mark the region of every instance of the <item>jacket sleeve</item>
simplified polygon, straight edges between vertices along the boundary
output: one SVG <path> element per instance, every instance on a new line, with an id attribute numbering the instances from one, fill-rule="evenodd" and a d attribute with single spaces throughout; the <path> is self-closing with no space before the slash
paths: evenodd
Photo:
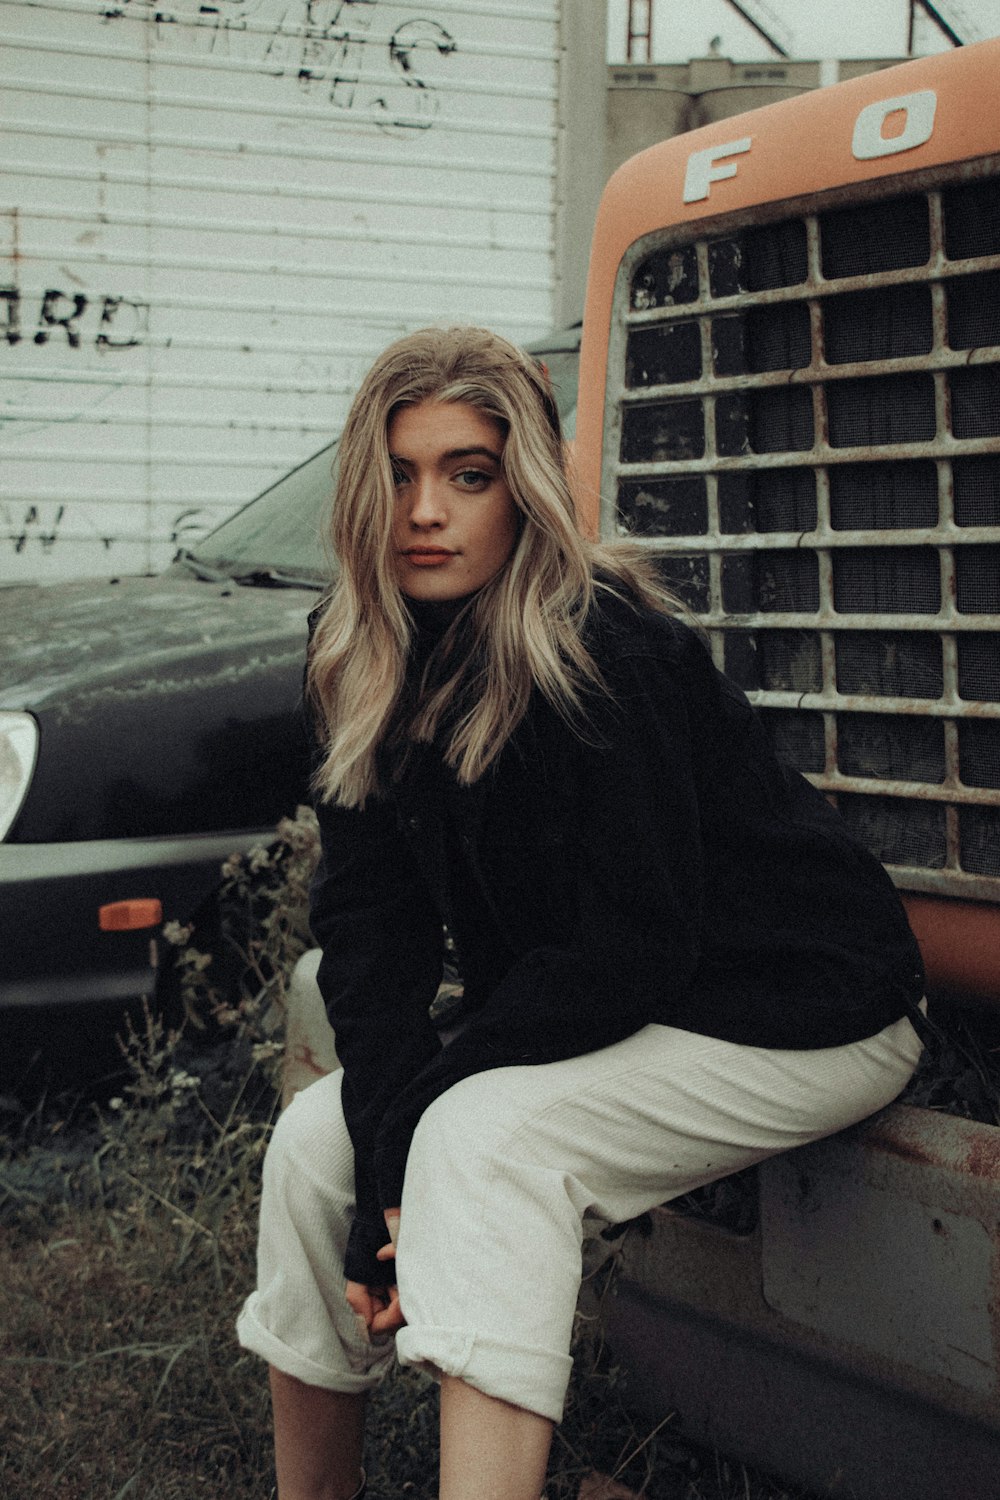
<path id="1" fill-rule="evenodd" d="M 670 668 L 652 657 L 633 661 L 617 674 L 615 701 L 602 708 L 588 743 L 580 743 L 575 759 L 576 796 L 567 800 L 576 828 L 567 831 L 576 843 L 576 922 L 570 940 L 559 946 L 540 947 L 522 954 L 466 1028 L 395 1100 L 382 1121 L 375 1155 L 382 1199 L 392 1199 L 401 1187 L 409 1141 L 423 1110 L 450 1085 L 487 1068 L 561 1060 L 610 1045 L 664 1015 L 664 997 L 687 988 L 698 961 L 702 897 L 702 857 L 689 725 L 681 688 Z"/>
<path id="2" fill-rule="evenodd" d="M 322 856 L 311 888 L 310 917 L 312 932 L 323 952 L 317 979 L 335 1036 L 338 1057 L 344 1069 L 343 1108 L 355 1154 L 356 1210 L 344 1265 L 347 1277 L 373 1286 L 394 1280 L 394 1267 L 375 1261 L 375 1251 L 388 1242 L 382 1209 L 397 1204 L 379 1200 L 374 1172 L 374 1147 L 377 1130 L 395 1101 L 440 1051 L 440 1042 L 427 1014 L 442 975 L 442 922 L 412 861 L 391 806 L 371 799 L 362 810 L 318 804 Z"/>

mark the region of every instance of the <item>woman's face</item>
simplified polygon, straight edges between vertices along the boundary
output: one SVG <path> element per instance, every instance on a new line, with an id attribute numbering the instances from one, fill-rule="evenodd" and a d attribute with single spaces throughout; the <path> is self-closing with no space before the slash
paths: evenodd
<path id="1" fill-rule="evenodd" d="M 398 408 L 388 424 L 387 440 L 395 478 L 396 507 L 392 537 L 402 593 L 416 600 L 443 601 L 460 598 L 482 587 L 502 569 L 512 554 L 518 535 L 518 510 L 503 476 L 501 461 L 505 438 L 501 424 L 468 403 L 431 400 Z"/>

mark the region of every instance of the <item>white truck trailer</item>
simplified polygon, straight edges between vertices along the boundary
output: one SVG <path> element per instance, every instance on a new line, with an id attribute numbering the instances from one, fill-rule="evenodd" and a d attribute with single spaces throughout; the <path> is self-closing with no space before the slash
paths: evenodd
<path id="1" fill-rule="evenodd" d="M 605 0 L 41 0 L 0 0 L 0 32 L 4 45 L 4 177 L 0 207 L 3 476 L 0 486 L 0 585 L 153 571 L 329 438 L 342 421 L 349 394 L 375 351 L 408 329 L 447 320 L 483 322 L 521 340 L 581 317 L 590 234 L 604 178 Z"/>

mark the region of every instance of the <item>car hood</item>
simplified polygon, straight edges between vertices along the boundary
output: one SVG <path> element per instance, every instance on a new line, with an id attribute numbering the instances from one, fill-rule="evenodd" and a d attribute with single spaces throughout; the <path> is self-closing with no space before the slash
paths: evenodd
<path id="1" fill-rule="evenodd" d="M 206 582 L 170 572 L 161 576 L 0 588 L 0 709 L 38 711 L 68 700 L 98 683 L 137 681 L 146 673 L 156 680 L 168 663 L 208 652 L 302 635 L 306 616 L 318 597 L 313 590 L 238 586 L 229 582 Z"/>
<path id="2" fill-rule="evenodd" d="M 9 838 L 16 843 L 179 835 L 265 827 L 292 811 L 307 793 L 307 746 L 300 708 L 308 613 L 318 599 L 314 590 L 202 582 L 177 572 L 155 577 L 0 590 L 0 708 L 31 711 L 41 727 L 38 761 L 25 803 Z"/>

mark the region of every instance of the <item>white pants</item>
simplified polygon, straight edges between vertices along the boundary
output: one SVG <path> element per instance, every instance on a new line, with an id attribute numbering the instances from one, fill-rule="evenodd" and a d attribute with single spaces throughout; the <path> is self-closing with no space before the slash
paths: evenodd
<path id="1" fill-rule="evenodd" d="M 891 1102 L 905 1086 L 919 1058 L 920 1042 L 904 1019 L 875 1037 L 851 1045 L 810 1051 L 776 1051 L 746 1047 L 655 1024 L 606 1049 L 561 1062 L 486 1071 L 454 1086 L 427 1108 L 408 1157 L 396 1265 L 406 1328 L 367 1342 L 344 1298 L 343 1255 L 353 1208 L 353 1156 L 340 1105 L 341 1072 L 332 1073 L 298 1094 L 278 1122 L 265 1160 L 256 1288 L 237 1321 L 240 1343 L 308 1384 L 340 1391 L 363 1391 L 380 1381 L 395 1351 L 401 1362 L 460 1377 L 486 1393 L 559 1421 L 571 1367 L 569 1346 L 581 1275 L 583 1214 L 618 1223 L 730 1172 L 853 1124 Z"/>

